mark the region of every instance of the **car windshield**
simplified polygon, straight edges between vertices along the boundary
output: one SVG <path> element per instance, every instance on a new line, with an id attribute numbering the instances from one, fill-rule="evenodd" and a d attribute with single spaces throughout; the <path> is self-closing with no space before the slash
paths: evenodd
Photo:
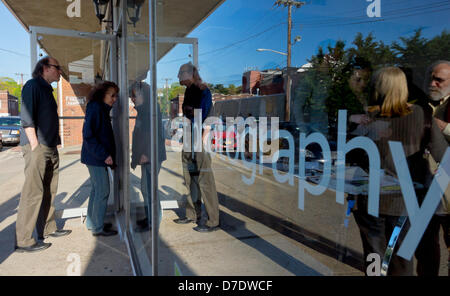
<path id="1" fill-rule="evenodd" d="M 19 126 L 21 125 L 20 118 L 0 118 L 0 126 Z"/>

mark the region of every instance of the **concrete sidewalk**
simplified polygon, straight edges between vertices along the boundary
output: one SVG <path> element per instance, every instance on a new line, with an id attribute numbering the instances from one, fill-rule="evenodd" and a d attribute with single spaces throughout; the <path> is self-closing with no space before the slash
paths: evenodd
<path id="1" fill-rule="evenodd" d="M 3 152 L 2 157 L 14 163 L 14 171 L 21 165 L 21 173 L 16 174 L 0 185 L 0 275 L 39 275 L 44 276 L 85 275 L 110 275 L 114 276 L 133 275 L 125 243 L 121 241 L 119 235 L 106 238 L 94 238 L 79 218 L 69 219 L 57 219 L 57 225 L 73 231 L 69 236 L 60 238 L 49 238 L 45 240 L 52 243 L 51 247 L 44 251 L 36 253 L 14 253 L 15 224 L 20 194 L 24 179 L 23 168 L 24 163 L 19 149 L 11 149 Z M 89 175 L 86 167 L 80 163 L 80 146 L 66 149 L 60 149 L 60 171 L 58 191 L 55 204 L 57 210 L 72 208 L 87 207 L 88 195 L 90 190 Z M 107 217 L 113 222 L 113 217 Z"/>

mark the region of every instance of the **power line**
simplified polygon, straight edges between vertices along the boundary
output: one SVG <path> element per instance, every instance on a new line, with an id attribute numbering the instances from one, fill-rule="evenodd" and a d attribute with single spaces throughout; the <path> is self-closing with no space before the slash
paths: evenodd
<path id="1" fill-rule="evenodd" d="M 2 51 L 13 54 L 26 57 L 30 57 L 27 55 L 23 54 L 13 51 L 6 49 L 0 48 L 0 51 Z"/>
<path id="2" fill-rule="evenodd" d="M 302 26 L 310 28 L 313 27 L 325 27 L 341 25 L 346 25 L 366 23 L 378 22 L 386 20 L 384 17 L 380 19 L 372 20 L 368 20 L 361 22 L 357 22 L 355 20 L 363 19 L 367 19 L 367 15 L 362 15 L 353 17 L 352 18 L 355 22 L 345 19 L 325 21 L 318 21 L 306 23 L 302 21 Z M 391 10 L 384 12 L 384 16 L 390 16 L 394 17 L 401 16 L 402 13 L 408 13 L 420 10 L 422 13 L 428 9 L 435 9 L 436 7 L 440 7 L 444 6 L 449 5 L 449 1 L 441 1 L 439 2 L 429 3 L 425 5 L 421 5 L 407 8 L 403 9 L 399 9 Z M 434 7 L 430 7 L 430 5 L 434 5 Z M 294 23 L 299 23 L 298 21 Z M 397 12 L 401 12 L 400 14 Z"/>

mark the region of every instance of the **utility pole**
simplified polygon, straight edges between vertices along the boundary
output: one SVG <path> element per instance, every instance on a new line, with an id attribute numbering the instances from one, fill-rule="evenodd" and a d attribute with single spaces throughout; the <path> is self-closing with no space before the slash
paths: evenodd
<path id="1" fill-rule="evenodd" d="M 27 75 L 23 73 L 16 73 L 14 74 L 21 77 L 21 88 L 23 88 L 23 79 L 24 75 Z"/>
<path id="2" fill-rule="evenodd" d="M 166 81 L 165 85 L 166 91 L 166 102 L 164 102 L 164 104 L 161 102 L 160 101 L 162 108 L 166 108 L 165 107 L 167 103 L 169 107 L 170 106 L 169 95 L 169 86 L 168 82 L 172 80 L 171 78 L 163 78 L 165 79 L 161 79 Z M 169 109 L 165 109 L 170 113 L 170 107 L 167 108 Z"/>
<path id="3" fill-rule="evenodd" d="M 167 81 L 166 82 L 165 86 L 166 90 L 166 96 L 168 102 L 169 99 L 169 86 L 168 82 L 172 80 L 171 78 L 164 78 L 163 80 Z"/>
<path id="4" fill-rule="evenodd" d="M 286 96 L 285 117 L 285 121 L 290 121 L 290 116 L 291 94 L 291 79 L 289 73 L 289 69 L 291 66 L 291 58 L 292 38 L 291 34 L 292 30 L 292 7 L 300 8 L 307 3 L 298 1 L 290 0 L 277 0 L 274 5 L 280 6 L 283 5 L 288 8 L 288 27 L 287 50 L 287 73 Z"/>

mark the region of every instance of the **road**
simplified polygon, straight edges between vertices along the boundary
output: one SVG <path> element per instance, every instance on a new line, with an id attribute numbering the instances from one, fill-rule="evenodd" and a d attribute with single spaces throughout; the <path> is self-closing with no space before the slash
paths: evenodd
<path id="1" fill-rule="evenodd" d="M 23 174 L 24 163 L 20 148 L 19 146 L 4 146 L 0 153 L 0 186 L 10 179 L 18 174 Z"/>

